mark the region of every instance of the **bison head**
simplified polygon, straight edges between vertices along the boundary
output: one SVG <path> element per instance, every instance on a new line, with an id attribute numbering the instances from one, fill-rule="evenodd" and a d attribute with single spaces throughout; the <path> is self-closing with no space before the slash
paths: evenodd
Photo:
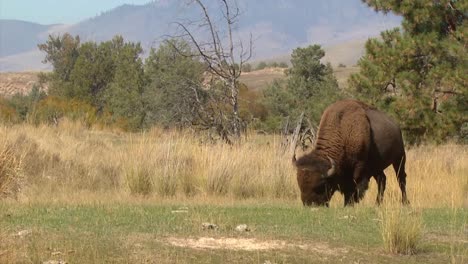
<path id="1" fill-rule="evenodd" d="M 327 161 L 310 154 L 296 160 L 295 154 L 292 161 L 297 170 L 297 179 L 301 194 L 301 200 L 305 206 L 317 205 L 322 206 L 328 206 L 328 204 L 333 192 L 330 182 L 336 171 L 335 166 L 336 168 L 335 162 L 329 156 Z"/>

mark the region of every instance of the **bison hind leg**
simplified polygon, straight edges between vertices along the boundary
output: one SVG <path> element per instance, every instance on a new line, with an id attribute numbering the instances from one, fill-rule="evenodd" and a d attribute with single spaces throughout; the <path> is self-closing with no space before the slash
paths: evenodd
<path id="1" fill-rule="evenodd" d="M 374 176 L 376 180 L 378 188 L 378 192 L 376 200 L 376 204 L 379 205 L 383 202 L 383 199 L 386 186 L 386 176 L 383 171 L 381 171 Z"/>
<path id="2" fill-rule="evenodd" d="M 402 204 L 407 205 L 409 204 L 409 201 L 407 197 L 406 188 L 406 174 L 405 167 L 406 159 L 405 155 L 403 155 L 400 161 L 392 164 L 396 174 L 398 182 L 402 195 Z"/>

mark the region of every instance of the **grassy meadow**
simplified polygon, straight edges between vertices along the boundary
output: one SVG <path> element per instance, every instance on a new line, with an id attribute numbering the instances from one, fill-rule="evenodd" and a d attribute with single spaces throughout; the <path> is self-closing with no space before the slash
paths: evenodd
<path id="1" fill-rule="evenodd" d="M 343 198 L 338 193 L 333 197 L 330 208 L 302 208 L 290 155 L 281 151 L 281 137 L 249 134 L 240 145 L 232 146 L 211 142 L 208 137 L 196 135 L 189 131 L 169 131 L 156 129 L 143 133 L 127 133 L 89 129 L 79 124 L 64 121 L 57 127 L 21 125 L 0 127 L 0 241 L 0 263 L 42 263 L 49 260 L 62 260 L 68 263 L 371 263 L 466 263 L 468 259 L 468 147 L 448 143 L 441 146 L 420 146 L 407 149 L 407 190 L 411 206 L 400 207 L 400 193 L 393 170 L 387 170 L 387 189 L 382 207 L 375 206 L 377 188 L 373 179 L 363 201 L 352 208 L 343 208 Z M 237 231 L 236 226 L 245 223 L 250 231 Z"/>

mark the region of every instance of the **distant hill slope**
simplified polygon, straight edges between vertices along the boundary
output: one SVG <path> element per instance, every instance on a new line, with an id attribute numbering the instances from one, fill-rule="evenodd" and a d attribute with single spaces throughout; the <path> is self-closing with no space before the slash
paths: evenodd
<path id="1" fill-rule="evenodd" d="M 261 90 L 272 84 L 276 80 L 282 80 L 286 78 L 285 69 L 277 68 L 266 68 L 266 69 L 243 73 L 241 77 L 240 76 L 240 81 L 246 85 L 249 89 L 256 90 Z M 349 87 L 347 81 L 350 75 L 359 71 L 359 67 L 355 66 L 345 67 L 338 67 L 334 68 L 334 74 L 338 82 L 339 87 L 342 89 Z"/>
<path id="2" fill-rule="evenodd" d="M 384 29 L 392 28 L 400 24 L 401 19 L 397 16 L 377 14 L 359 0 L 297 0 L 293 1 L 277 0 L 260 0 L 256 1 L 238 0 L 242 13 L 237 33 L 239 37 L 246 40 L 251 32 L 255 40 L 254 45 L 255 60 L 265 59 L 289 53 L 295 47 L 316 43 L 326 46 L 331 46 L 341 43 L 365 39 L 370 36 L 374 36 Z M 157 45 L 166 36 L 174 32 L 172 22 L 184 19 L 194 19 L 199 17 L 200 9 L 185 5 L 188 1 L 170 1 L 156 0 L 144 5 L 124 5 L 105 12 L 98 16 L 84 20 L 74 25 L 58 26 L 47 26 L 19 21 L 0 20 L 0 71 L 39 70 L 44 68 L 36 68 L 40 63 L 37 53 L 37 44 L 45 41 L 49 33 L 58 34 L 69 32 L 75 35 L 79 34 L 82 40 L 102 41 L 111 39 L 114 35 L 119 34 L 131 41 L 139 41 L 147 51 L 149 47 Z M 214 15 L 219 6 L 215 0 L 206 0 L 207 5 Z"/>
<path id="3" fill-rule="evenodd" d="M 48 34 L 45 34 L 51 26 L 42 25 L 34 23 L 16 20 L 0 20 L 0 58 L 3 57 L 17 54 L 30 51 L 37 48 L 37 44 L 45 40 Z"/>
<path id="4" fill-rule="evenodd" d="M 333 67 L 337 67 L 341 64 L 348 66 L 355 66 L 364 53 L 365 44 L 368 39 L 357 39 L 355 40 L 350 40 L 335 44 L 322 46 L 325 52 L 325 56 L 323 59 L 324 62 L 330 62 Z M 263 62 L 269 63 L 276 62 L 284 62 L 290 65 L 291 54 L 289 53 L 261 60 L 257 60 L 250 62 L 254 67 L 258 65 L 258 63 Z"/>
<path id="5" fill-rule="evenodd" d="M 20 72 L 18 73 L 0 73 L 0 96 L 4 96 L 8 97 L 13 95 L 17 93 L 26 94 L 39 82 L 38 73 L 36 72 Z"/>
<path id="6" fill-rule="evenodd" d="M 6 73 L 0 73 L 0 96 L 4 96 L 8 97 L 18 93 L 27 94 L 39 80 L 38 77 L 38 72 L 10 72 Z M 249 89 L 257 91 L 264 89 L 275 80 L 280 80 L 286 78 L 285 69 L 279 68 L 266 68 L 266 69 L 243 73 L 239 80 L 243 83 L 246 84 Z M 338 81 L 339 86 L 342 88 L 347 88 L 347 80 L 351 73 L 358 72 L 359 68 L 357 67 L 339 67 L 334 69 L 334 73 Z"/>

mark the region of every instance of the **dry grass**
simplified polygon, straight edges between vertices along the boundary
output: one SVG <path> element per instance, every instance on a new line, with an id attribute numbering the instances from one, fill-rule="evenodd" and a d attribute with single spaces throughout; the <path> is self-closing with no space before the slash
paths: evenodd
<path id="1" fill-rule="evenodd" d="M 10 145 L 5 141 L 0 143 L 0 198 L 5 197 L 15 197 L 20 190 L 22 177 L 21 172 L 21 158 L 15 151 L 11 145 Z"/>
<path id="2" fill-rule="evenodd" d="M 381 209 L 381 233 L 383 240 L 385 249 L 390 253 L 399 254 L 415 254 L 419 249 L 423 231 L 422 220 L 420 212 L 417 212 L 408 208 L 394 207 L 385 207 Z"/>
<path id="3" fill-rule="evenodd" d="M 243 73 L 240 78 L 240 82 L 244 83 L 250 89 L 256 91 L 261 90 L 267 87 L 272 84 L 276 80 L 282 80 L 286 78 L 285 69 L 283 68 L 267 68 L 265 69 L 252 71 Z"/>
<path id="4" fill-rule="evenodd" d="M 406 165 L 407 179 L 407 192 L 412 208 L 437 208 L 446 207 L 450 208 L 461 207 L 468 207 L 468 170 L 468 146 L 452 144 L 437 146 L 421 146 L 407 149 L 407 161 Z M 392 204 L 399 205 L 401 198 L 401 194 L 393 168 L 389 167 L 384 171 L 387 176 L 387 186 L 384 201 L 386 205 Z M 367 206 L 375 204 L 375 200 L 377 195 L 377 187 L 375 181 L 371 180 L 370 188 L 360 205 Z"/>
<path id="5" fill-rule="evenodd" d="M 298 190 L 294 170 L 290 162 L 290 157 L 280 152 L 280 137 L 251 135 L 241 146 L 229 146 L 221 144 L 207 144 L 199 137 L 187 132 L 166 131 L 155 129 L 146 133 L 132 134 L 89 130 L 79 124 L 64 122 L 58 127 L 20 125 L 11 127 L 0 127 L 0 146 L 8 145 L 23 156 L 23 169 L 25 179 L 22 198 L 29 201 L 72 199 L 118 200 L 141 196 L 159 198 L 167 197 L 197 199 L 205 199 L 211 197 L 227 197 L 231 199 L 262 198 L 298 200 Z M 451 208 L 467 206 L 468 174 L 468 148 L 464 146 L 449 144 L 442 146 L 424 146 L 408 150 L 407 173 L 407 192 L 413 208 L 447 207 Z M 400 192 L 393 170 L 387 169 L 387 189 L 384 201 L 385 205 L 399 205 Z M 372 181 L 364 199 L 358 206 L 374 206 L 376 195 L 376 183 Z M 336 193 L 331 202 L 331 207 L 342 207 L 342 196 Z M 2 153 L 7 153 L 3 146 Z"/>

